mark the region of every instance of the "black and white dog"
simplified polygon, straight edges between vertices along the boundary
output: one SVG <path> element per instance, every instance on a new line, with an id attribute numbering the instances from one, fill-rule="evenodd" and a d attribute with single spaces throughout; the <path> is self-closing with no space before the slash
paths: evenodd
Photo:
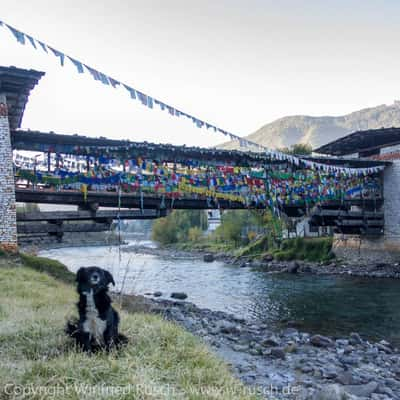
<path id="1" fill-rule="evenodd" d="M 127 338 L 118 332 L 119 316 L 117 312 L 111 305 L 111 299 L 108 294 L 108 284 L 116 285 L 110 272 L 98 267 L 82 267 L 77 272 L 76 278 L 77 284 L 77 290 L 79 294 L 79 302 L 76 304 L 79 312 L 79 321 L 76 323 L 68 322 L 66 332 L 75 339 L 78 345 L 85 351 L 90 352 L 101 349 L 109 350 L 113 345 L 117 346 L 127 342 Z"/>

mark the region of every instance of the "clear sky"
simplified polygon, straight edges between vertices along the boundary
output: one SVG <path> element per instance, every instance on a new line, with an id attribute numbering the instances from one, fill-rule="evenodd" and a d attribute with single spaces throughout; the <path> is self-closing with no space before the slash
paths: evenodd
<path id="1" fill-rule="evenodd" d="M 365 107 L 391 103 L 400 97 L 400 1 L 379 0 L 278 0 L 168 0 L 95 0 L 25 0 L 13 1 L 0 0 L 0 19 L 119 80 L 233 133 L 243 135 L 251 133 L 264 124 L 280 117 L 296 114 L 319 115 L 340 115 Z M 186 118 L 172 118 L 165 112 L 150 110 L 131 100 L 125 90 L 116 90 L 94 81 L 89 74 L 79 75 L 69 62 L 61 69 L 56 58 L 17 43 L 9 32 L 2 28 L 0 32 L 0 65 L 39 69 L 47 73 L 32 94 L 25 113 L 23 128 L 69 133 L 204 146 L 213 145 L 226 140 L 224 136 L 194 127 Z"/>

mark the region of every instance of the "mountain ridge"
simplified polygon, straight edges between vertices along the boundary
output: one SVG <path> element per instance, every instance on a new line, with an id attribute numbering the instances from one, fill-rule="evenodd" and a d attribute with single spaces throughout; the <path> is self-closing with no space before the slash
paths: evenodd
<path id="1" fill-rule="evenodd" d="M 294 115 L 282 117 L 264 125 L 256 131 L 244 137 L 246 139 L 269 148 L 280 148 L 289 147 L 297 143 L 310 144 L 314 149 L 355 131 L 371 129 L 388 128 L 395 126 L 400 126 L 400 101 L 396 100 L 394 103 L 389 105 L 383 104 L 373 107 L 364 108 L 344 115 L 334 116 L 327 115 L 323 116 Z M 223 143 L 216 147 L 227 149 L 239 149 L 240 146 L 237 140 Z"/>

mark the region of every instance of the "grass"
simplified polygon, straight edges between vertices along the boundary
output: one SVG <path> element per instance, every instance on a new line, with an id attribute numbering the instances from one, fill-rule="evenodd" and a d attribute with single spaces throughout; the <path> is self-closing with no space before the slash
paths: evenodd
<path id="1" fill-rule="evenodd" d="M 255 257 L 265 255 L 269 248 L 270 236 L 266 235 L 261 238 L 251 243 L 246 246 L 239 249 L 236 255 L 240 257 L 248 256 Z"/>
<path id="2" fill-rule="evenodd" d="M 271 252 L 275 259 L 282 261 L 297 260 L 302 260 L 316 262 L 324 262 L 329 260 L 334 257 L 331 251 L 333 238 L 329 237 L 324 237 L 322 238 L 301 238 L 289 239 L 282 242 L 281 248 Z"/>
<path id="3" fill-rule="evenodd" d="M 61 263 L 57 261 L 42 257 L 39 257 L 23 253 L 20 253 L 21 260 L 25 266 L 29 267 L 40 272 L 44 272 L 53 277 L 67 283 L 73 283 L 75 280 L 75 274 L 69 271 L 66 266 Z"/>
<path id="4" fill-rule="evenodd" d="M 176 249 L 190 251 L 194 250 L 211 252 L 215 253 L 224 252 L 230 253 L 236 257 L 245 257 L 249 259 L 261 259 L 269 254 L 279 261 L 301 260 L 313 262 L 324 262 L 328 261 L 334 257 L 332 253 L 332 244 L 333 240 L 331 237 L 313 238 L 302 238 L 302 237 L 284 240 L 279 248 L 272 247 L 271 243 L 271 239 L 267 234 L 245 246 L 236 246 L 232 243 L 222 243 L 206 238 L 197 242 L 183 242 L 170 246 Z"/>
<path id="5" fill-rule="evenodd" d="M 197 251 L 217 253 L 220 252 L 231 252 L 235 250 L 236 246 L 231 243 L 227 243 L 217 242 L 213 240 L 205 238 L 196 242 L 190 241 L 180 242 L 172 245 L 164 246 L 167 248 L 171 248 L 184 251 Z"/>
<path id="6" fill-rule="evenodd" d="M 120 309 L 122 323 L 121 331 L 129 337 L 129 345 L 117 352 L 88 355 L 77 350 L 63 332 L 66 319 L 74 315 L 77 296 L 68 276 L 58 263 L 25 255 L 18 264 L 15 258 L 2 259 L 0 270 L 0 399 L 24 398 L 37 399 L 179 399 L 253 399 L 252 395 L 232 376 L 227 366 L 207 349 L 199 340 L 176 325 L 154 315 L 136 313 L 132 315 Z"/>

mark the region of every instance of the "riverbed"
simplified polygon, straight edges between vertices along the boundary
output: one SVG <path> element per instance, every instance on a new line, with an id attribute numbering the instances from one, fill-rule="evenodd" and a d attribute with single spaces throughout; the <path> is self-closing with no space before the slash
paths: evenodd
<path id="1" fill-rule="evenodd" d="M 248 268 L 243 268 L 217 261 L 208 264 L 198 257 L 161 257 L 156 255 L 142 254 L 137 251 L 119 251 L 118 246 L 94 246 L 92 247 L 74 247 L 48 250 L 40 252 L 41 256 L 59 260 L 74 272 L 81 266 L 96 265 L 111 271 L 116 279 L 115 291 L 121 291 L 126 294 L 147 294 L 159 291 L 163 293 L 161 297 L 168 298 L 172 292 L 184 292 L 188 294 L 187 300 L 203 308 L 231 313 L 238 317 L 278 327 L 290 325 L 312 333 L 320 333 L 336 337 L 345 336 L 354 331 L 358 332 L 365 337 L 375 340 L 385 339 L 400 345 L 400 280 L 374 279 L 338 276 L 322 276 L 310 274 L 293 275 L 287 274 L 269 274 L 264 271 Z M 134 241 L 127 245 L 156 246 L 150 241 Z"/>

